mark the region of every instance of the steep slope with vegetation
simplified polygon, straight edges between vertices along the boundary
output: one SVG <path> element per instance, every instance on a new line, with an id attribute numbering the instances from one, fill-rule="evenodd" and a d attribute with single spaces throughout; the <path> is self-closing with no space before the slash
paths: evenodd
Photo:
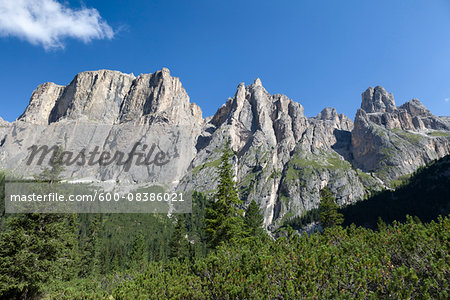
<path id="1" fill-rule="evenodd" d="M 339 210 L 344 216 L 344 225 L 347 226 L 354 224 L 375 229 L 379 219 L 391 224 L 394 220 L 404 222 L 407 215 L 415 216 L 426 223 L 436 219 L 440 215 L 445 216 L 450 214 L 450 154 L 425 166 L 420 168 L 412 174 L 403 177 L 398 180 L 391 181 L 391 185 L 396 189 L 382 191 L 373 193 L 368 199 L 349 205 L 343 207 Z M 320 220 L 320 210 L 317 208 L 305 212 L 302 216 L 296 217 L 286 221 L 282 226 L 290 226 L 296 229 L 306 228 L 307 226 Z"/>
<path id="2" fill-rule="evenodd" d="M 357 225 L 375 228 L 379 218 L 386 222 L 390 223 L 395 220 L 403 222 L 406 215 L 417 216 L 424 222 L 428 222 L 436 219 L 438 215 L 446 215 L 450 214 L 450 155 L 441 159 L 434 161 L 425 167 L 421 167 L 408 178 L 393 182 L 393 184 L 399 186 L 394 190 L 386 190 L 375 194 L 365 201 L 359 202 L 345 207 L 341 210 L 345 217 L 345 225 L 349 225 L 354 222 Z"/>

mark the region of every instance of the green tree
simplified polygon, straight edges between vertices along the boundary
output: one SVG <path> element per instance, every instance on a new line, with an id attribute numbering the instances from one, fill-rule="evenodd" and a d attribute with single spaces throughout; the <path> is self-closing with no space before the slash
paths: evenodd
<path id="1" fill-rule="evenodd" d="M 100 251 L 98 242 L 99 240 L 100 224 L 101 222 L 99 213 L 84 221 L 88 224 L 86 232 L 84 236 L 80 237 L 81 241 L 80 253 L 81 257 L 80 272 L 80 276 L 85 277 L 94 274 L 98 271 L 100 266 L 99 257 Z"/>
<path id="2" fill-rule="evenodd" d="M 320 215 L 320 219 L 321 223 L 324 228 L 331 227 L 342 224 L 344 220 L 342 214 L 338 212 L 338 206 L 335 201 L 334 197 L 328 187 L 324 187 L 320 192 L 321 199 L 319 205 Z"/>
<path id="3" fill-rule="evenodd" d="M 59 145 L 53 153 L 49 161 L 51 168 L 45 167 L 43 171 L 37 177 L 36 175 L 36 179 L 41 180 L 49 181 L 51 183 L 55 183 L 60 181 L 60 176 L 61 174 L 65 169 L 63 165 L 64 163 L 63 159 L 64 153 L 64 151 L 61 145 Z"/>
<path id="4" fill-rule="evenodd" d="M 185 258 L 189 256 L 189 242 L 187 238 L 187 233 L 184 219 L 182 215 L 177 215 L 177 222 L 169 244 L 170 250 L 169 257 L 172 258 L 178 257 L 179 258 Z"/>
<path id="5" fill-rule="evenodd" d="M 386 230 L 387 226 L 386 224 L 381 217 L 378 217 L 377 226 L 378 230 L 381 231 Z"/>
<path id="6" fill-rule="evenodd" d="M 0 232 L 3 226 L 3 218 L 5 211 L 5 175 L 3 171 L 0 171 Z"/>
<path id="7" fill-rule="evenodd" d="M 130 257 L 130 266 L 142 270 L 146 266 L 147 260 L 147 249 L 144 237 L 142 233 L 138 233 L 135 238 L 132 249 Z"/>
<path id="8" fill-rule="evenodd" d="M 261 235 L 264 231 L 263 226 L 264 222 L 264 218 L 260 211 L 259 207 L 254 200 L 252 200 L 246 210 L 244 220 L 245 229 L 246 231 L 248 236 L 256 236 Z"/>
<path id="9" fill-rule="evenodd" d="M 7 298 L 16 298 L 27 299 L 32 298 L 39 294 L 44 283 L 51 279 L 64 281 L 74 277 L 78 264 L 76 229 L 77 225 L 72 215 L 50 214 L 38 214 L 34 213 L 7 218 L 6 230 L 0 234 L 0 296 Z"/>
<path id="10" fill-rule="evenodd" d="M 5 222 L 3 230 L 0 234 L 0 296 L 25 299 L 32 298 L 39 294 L 44 283 L 50 280 L 68 280 L 78 274 L 80 258 L 78 243 L 78 236 L 79 222 L 76 214 L 58 214 L 28 213 L 8 217 Z M 36 178 L 48 180 L 52 183 L 59 181 L 59 175 L 63 170 L 61 156 L 62 150 L 60 146 L 54 154 L 55 158 L 52 163 L 52 169 L 47 168 Z M 42 192 L 41 187 L 37 184 L 36 191 Z"/>
<path id="11" fill-rule="evenodd" d="M 192 194 L 192 213 L 184 214 L 186 229 L 189 235 L 190 244 L 190 254 L 191 258 L 198 257 L 204 257 L 208 253 L 207 240 L 205 230 L 205 223 L 204 223 L 206 208 L 208 204 L 208 197 L 202 193 L 194 191 Z"/>
<path id="12" fill-rule="evenodd" d="M 239 198 L 235 182 L 233 178 L 232 166 L 230 162 L 231 154 L 232 152 L 229 145 L 229 142 L 226 142 L 224 151 L 221 157 L 221 163 L 219 167 L 218 186 L 217 191 L 206 210 L 205 221 L 207 237 L 210 247 L 214 249 L 220 244 L 228 242 L 234 242 L 240 239 L 243 234 L 243 225 L 242 210 L 237 207 L 243 203 Z"/>

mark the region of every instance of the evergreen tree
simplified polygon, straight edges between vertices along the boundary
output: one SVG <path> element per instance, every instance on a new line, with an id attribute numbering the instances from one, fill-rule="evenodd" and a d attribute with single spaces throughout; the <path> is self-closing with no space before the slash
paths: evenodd
<path id="1" fill-rule="evenodd" d="M 98 272 L 100 263 L 99 259 L 99 244 L 98 244 L 101 220 L 100 219 L 100 215 L 96 214 L 93 218 L 89 218 L 89 219 L 85 221 L 89 224 L 85 234 L 81 239 L 82 243 L 81 247 L 80 252 L 82 258 L 80 268 L 80 276 L 85 277 Z"/>
<path id="2" fill-rule="evenodd" d="M 138 233 L 134 240 L 132 249 L 130 257 L 130 265 L 133 267 L 137 267 L 138 269 L 142 269 L 145 267 L 147 260 L 146 254 L 147 252 L 147 248 L 146 246 L 144 237 L 142 233 Z"/>
<path id="3" fill-rule="evenodd" d="M 252 200 L 246 210 L 244 220 L 245 228 L 248 236 L 257 236 L 263 233 L 264 231 L 263 226 L 264 222 L 264 218 L 260 212 L 259 207 L 254 200 Z"/>
<path id="4" fill-rule="evenodd" d="M 78 234 L 79 224 L 76 214 L 57 214 L 28 213 L 7 217 L 3 230 L 0 234 L 0 295 L 6 295 L 11 298 L 32 298 L 39 294 L 44 283 L 52 279 L 64 281 L 72 278 L 78 273 L 80 260 L 78 242 Z M 59 181 L 59 175 L 63 170 L 61 158 L 62 149 L 60 146 L 55 152 L 51 170 L 45 169 L 37 178 L 48 180 L 52 183 Z M 40 191 L 41 186 L 36 186 L 36 190 Z"/>
<path id="5" fill-rule="evenodd" d="M 50 159 L 49 163 L 51 166 L 51 168 L 46 167 L 37 177 L 36 175 L 36 179 L 41 180 L 49 181 L 51 183 L 55 183 L 60 181 L 60 175 L 65 169 L 63 165 L 63 155 L 64 151 L 61 145 L 58 145 L 58 146 L 54 151 Z"/>
<path id="6" fill-rule="evenodd" d="M 381 217 L 378 217 L 377 223 L 377 227 L 379 231 L 381 231 L 386 230 L 387 226 L 386 224 Z"/>
<path id="7" fill-rule="evenodd" d="M 205 257 L 208 251 L 207 243 L 207 239 L 205 231 L 205 225 L 204 221 L 206 208 L 208 204 L 208 198 L 202 193 L 194 191 L 192 194 L 192 213 L 184 214 L 186 229 L 189 235 L 189 239 L 191 243 L 190 248 L 191 253 L 190 254 L 190 258 L 199 257 Z"/>
<path id="8" fill-rule="evenodd" d="M 3 217 L 5 213 L 5 175 L 3 171 L 0 171 L 0 231 L 2 230 L 3 226 Z"/>
<path id="9" fill-rule="evenodd" d="M 75 275 L 78 264 L 76 230 L 77 226 L 72 215 L 48 214 L 27 214 L 8 218 L 5 231 L 0 234 L 0 294 L 7 298 L 18 298 L 25 299 L 32 298 L 39 294 L 44 283 L 51 279 L 55 279 L 63 281 L 71 278 Z"/>
<path id="10" fill-rule="evenodd" d="M 324 187 L 320 192 L 321 199 L 319 205 L 320 215 L 320 219 L 321 223 L 324 228 L 331 227 L 342 224 L 344 220 L 342 214 L 338 212 L 338 206 L 335 201 L 334 197 L 328 187 Z"/>
<path id="11" fill-rule="evenodd" d="M 112 256 L 110 269 L 112 273 L 120 273 L 123 269 L 124 267 L 122 263 L 121 262 L 121 255 L 119 249 L 115 249 L 115 251 L 111 253 L 111 257 Z"/>
<path id="12" fill-rule="evenodd" d="M 170 250 L 169 257 L 172 258 L 178 257 L 179 258 L 184 258 L 189 256 L 189 242 L 186 236 L 187 235 L 186 230 L 184 219 L 182 215 L 177 215 L 177 223 L 169 244 Z"/>
<path id="13" fill-rule="evenodd" d="M 215 194 L 206 211 L 205 221 L 207 237 L 210 247 L 214 249 L 220 244 L 228 242 L 234 242 L 243 236 L 243 227 L 242 210 L 237 207 L 243 202 L 239 199 L 235 181 L 233 179 L 232 166 L 230 162 L 231 154 L 232 153 L 228 142 L 227 142 L 221 158 L 221 163 L 219 167 L 218 186 L 217 191 Z"/>

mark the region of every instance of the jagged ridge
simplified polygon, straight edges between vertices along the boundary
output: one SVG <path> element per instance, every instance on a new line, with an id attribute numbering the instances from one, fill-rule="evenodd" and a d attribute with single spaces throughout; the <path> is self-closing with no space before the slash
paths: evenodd
<path id="1" fill-rule="evenodd" d="M 272 95 L 267 92 L 259 79 L 247 86 L 239 84 L 235 95 L 220 108 L 212 118 L 203 119 L 200 108 L 192 103 L 178 78 L 172 77 L 166 68 L 152 74 L 142 74 L 138 76 L 105 70 L 79 73 L 66 87 L 50 83 L 40 85 L 33 93 L 26 111 L 13 123 L 2 122 L 0 129 L 0 165 L 22 175 L 40 171 L 38 167 L 24 166 L 26 150 L 33 143 L 61 144 L 76 151 L 91 145 L 100 145 L 104 149 L 129 149 L 133 142 L 157 143 L 159 148 L 168 151 L 172 163 L 164 168 L 134 168 L 127 173 L 118 166 L 91 167 L 80 170 L 68 169 L 66 176 L 80 178 L 88 177 L 100 180 L 117 180 L 129 182 L 163 182 L 185 190 L 194 189 L 208 192 L 215 188 L 216 168 L 225 140 L 230 136 L 232 149 L 237 153 L 234 163 L 236 177 L 240 185 L 241 196 L 247 203 L 254 198 L 264 211 L 266 225 L 276 225 L 318 205 L 320 189 L 328 184 L 341 205 L 361 200 L 371 192 L 389 186 L 391 180 L 408 173 L 430 161 L 450 153 L 450 123 L 447 118 L 434 116 L 416 98 L 397 108 L 392 94 L 387 93 L 382 87 L 369 88 L 362 95 L 362 102 L 354 123 L 343 114 L 338 114 L 334 108 L 326 108 L 315 117 L 305 118 L 303 106 L 281 94 Z"/>

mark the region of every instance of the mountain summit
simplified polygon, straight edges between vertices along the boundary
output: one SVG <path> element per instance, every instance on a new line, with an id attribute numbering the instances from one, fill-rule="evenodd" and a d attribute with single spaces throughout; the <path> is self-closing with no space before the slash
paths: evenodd
<path id="1" fill-rule="evenodd" d="M 158 116 L 176 124 L 187 123 L 202 123 L 201 109 L 195 103 L 190 103 L 189 98 L 179 79 L 171 76 L 168 69 L 164 68 L 152 74 L 142 74 L 137 77 L 116 71 L 105 70 L 82 72 L 77 75 L 68 86 L 60 86 L 53 83 L 46 83 L 39 86 L 33 93 L 28 107 L 17 120 L 35 124 L 50 124 L 62 120 L 85 120 L 94 121 L 104 124 L 116 124 L 145 117 Z"/>

